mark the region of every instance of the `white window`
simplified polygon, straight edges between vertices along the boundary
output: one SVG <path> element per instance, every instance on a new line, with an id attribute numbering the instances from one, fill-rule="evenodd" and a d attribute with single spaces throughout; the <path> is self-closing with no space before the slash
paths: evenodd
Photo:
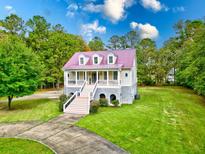
<path id="1" fill-rule="evenodd" d="M 80 57 L 80 65 L 84 65 L 84 57 Z"/>
<path id="2" fill-rule="evenodd" d="M 107 63 L 110 64 L 115 64 L 117 58 L 113 53 L 109 53 L 107 57 Z"/>
<path id="3" fill-rule="evenodd" d="M 113 56 L 109 56 L 109 59 L 108 57 L 109 64 L 113 64 Z"/>
<path id="4" fill-rule="evenodd" d="M 98 64 L 98 57 L 96 55 L 93 59 L 93 63 L 96 64 Z"/>

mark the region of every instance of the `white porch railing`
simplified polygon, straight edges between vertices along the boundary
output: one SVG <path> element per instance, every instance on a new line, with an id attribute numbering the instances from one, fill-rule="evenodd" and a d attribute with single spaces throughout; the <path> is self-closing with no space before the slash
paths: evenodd
<path id="1" fill-rule="evenodd" d="M 86 81 L 84 80 L 77 80 L 77 84 L 81 84 L 80 85 L 84 83 Z"/>
<path id="2" fill-rule="evenodd" d="M 119 82 L 120 81 L 116 80 L 107 80 L 109 81 L 105 80 L 98 80 L 98 85 L 104 86 L 109 85 L 107 86 L 112 86 L 119 85 L 118 81 Z M 85 80 L 77 80 L 77 84 L 75 80 L 68 80 L 68 86 L 71 85 L 77 85 L 75 84 L 80 85 L 82 85 L 83 84 Z"/>
<path id="3" fill-rule="evenodd" d="M 68 80 L 68 85 L 72 85 L 76 84 L 76 81 L 74 80 Z"/>
<path id="4" fill-rule="evenodd" d="M 106 85 L 107 84 L 107 80 L 99 80 L 98 83 L 100 85 Z"/>
<path id="5" fill-rule="evenodd" d="M 118 85 L 118 80 L 109 80 L 108 85 Z"/>
<path id="6" fill-rule="evenodd" d="M 106 86 L 106 85 L 110 86 L 114 86 L 118 85 L 118 80 L 108 80 L 110 81 L 104 80 L 99 80 L 98 83 L 98 85 L 102 86 Z"/>

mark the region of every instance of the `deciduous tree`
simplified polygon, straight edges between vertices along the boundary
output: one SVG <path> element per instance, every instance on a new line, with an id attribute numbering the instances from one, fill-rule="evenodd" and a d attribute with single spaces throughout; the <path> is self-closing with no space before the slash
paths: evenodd
<path id="1" fill-rule="evenodd" d="M 8 97 L 8 106 L 10 110 L 11 108 L 11 104 L 13 97 L 19 97 L 32 94 L 38 87 L 38 85 L 40 77 L 40 72 L 41 65 L 40 67 L 39 62 L 37 56 L 28 48 L 27 48 L 25 44 L 16 37 L 10 35 L 6 35 L 3 37 L 1 37 L 0 42 L 0 96 L 3 97 Z"/>

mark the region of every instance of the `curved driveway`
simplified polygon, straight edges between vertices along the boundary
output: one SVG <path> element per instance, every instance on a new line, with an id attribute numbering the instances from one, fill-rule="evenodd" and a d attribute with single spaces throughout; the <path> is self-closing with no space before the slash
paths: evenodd
<path id="1" fill-rule="evenodd" d="M 112 143 L 104 139 L 99 136 L 84 129 L 72 125 L 83 116 L 78 115 L 62 114 L 62 115 L 45 123 L 32 122 L 7 124 L 0 124 L 0 137 L 15 137 L 33 139 L 43 143 L 47 145 L 57 153 L 60 154 L 126 154 L 126 152 Z"/>

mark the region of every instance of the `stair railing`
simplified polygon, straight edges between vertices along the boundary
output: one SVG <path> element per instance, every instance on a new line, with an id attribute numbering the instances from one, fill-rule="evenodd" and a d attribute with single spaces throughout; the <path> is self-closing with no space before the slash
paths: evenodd
<path id="1" fill-rule="evenodd" d="M 97 89 L 98 81 L 96 81 L 96 83 L 94 85 L 93 89 L 91 93 L 91 100 L 93 100 Z"/>
<path id="2" fill-rule="evenodd" d="M 80 89 L 80 90 L 77 91 L 64 103 L 63 107 L 63 111 L 65 111 L 65 110 L 74 99 L 78 96 L 80 96 L 80 94 L 85 86 L 86 84 L 86 79 L 83 84 Z"/>
<path id="3" fill-rule="evenodd" d="M 77 91 L 64 103 L 63 107 L 63 111 L 65 111 L 65 110 L 69 105 L 78 95 L 79 91 Z"/>
<path id="4" fill-rule="evenodd" d="M 83 90 L 87 82 L 85 81 L 87 80 L 85 80 L 79 91 L 78 96 L 80 96 L 80 94 Z"/>
<path id="5" fill-rule="evenodd" d="M 89 93 L 88 100 L 88 114 L 90 109 L 90 104 L 92 100 L 93 100 L 97 89 L 98 81 L 96 81 L 96 82 L 93 89 L 92 88 L 92 92 Z"/>

